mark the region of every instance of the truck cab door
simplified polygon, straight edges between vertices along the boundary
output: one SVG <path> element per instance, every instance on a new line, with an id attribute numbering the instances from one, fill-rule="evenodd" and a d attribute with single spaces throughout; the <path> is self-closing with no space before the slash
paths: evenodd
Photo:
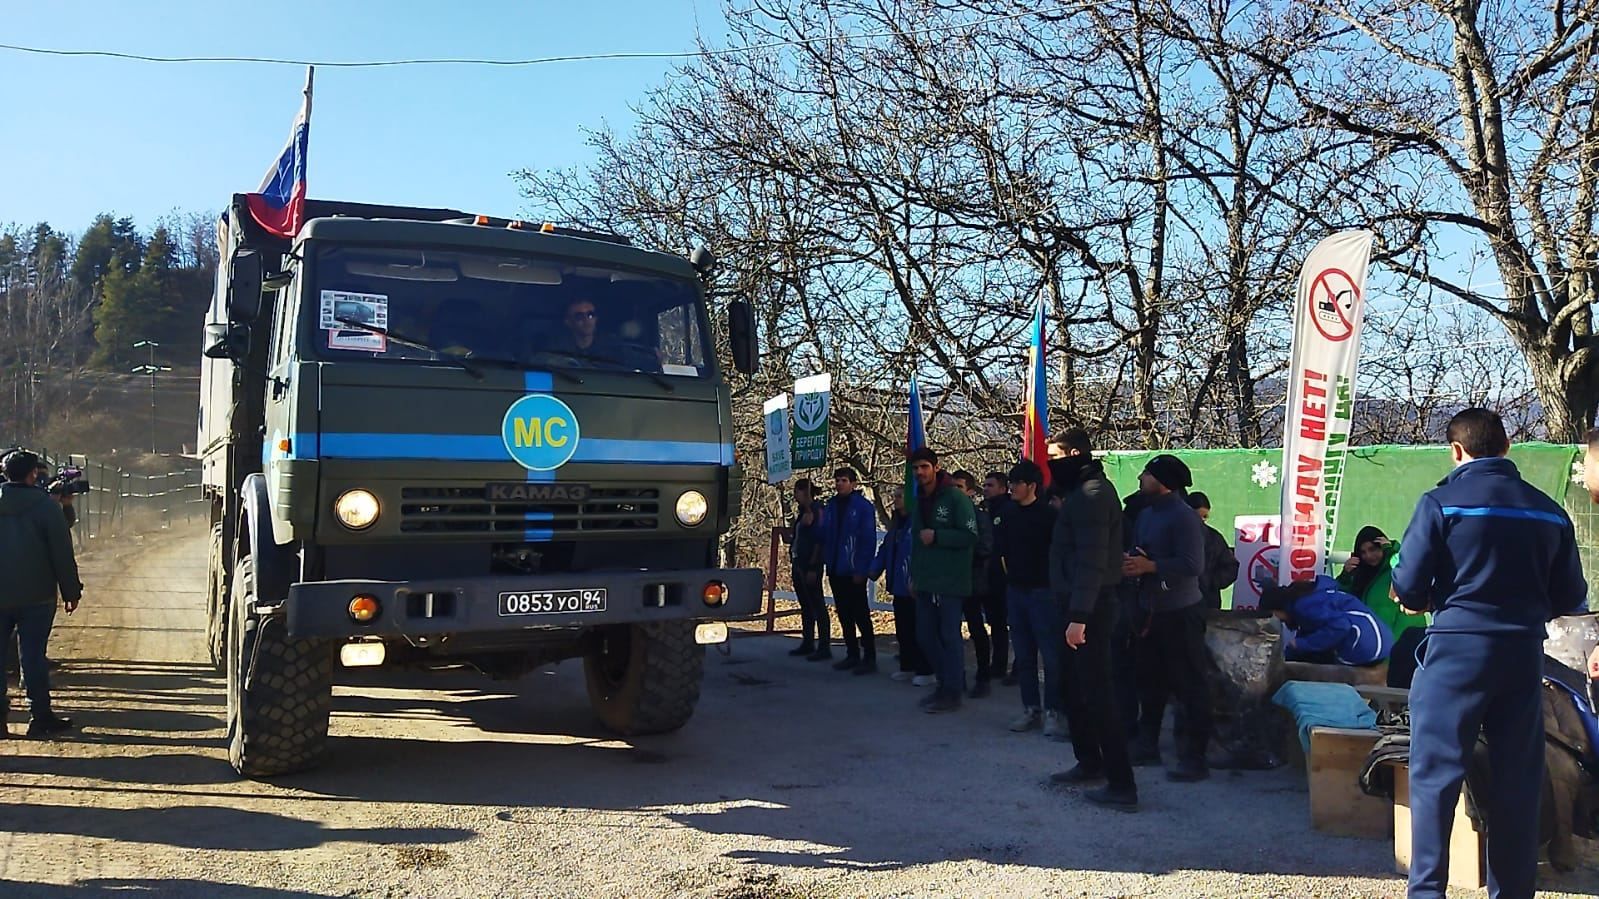
<path id="1" fill-rule="evenodd" d="M 310 538 L 315 519 L 317 452 L 316 411 L 316 367 L 304 362 L 299 352 L 301 275 L 298 265 L 292 282 L 278 292 L 272 305 L 272 330 L 264 404 L 263 469 L 271 501 L 272 525 L 275 542 L 281 545 Z"/>

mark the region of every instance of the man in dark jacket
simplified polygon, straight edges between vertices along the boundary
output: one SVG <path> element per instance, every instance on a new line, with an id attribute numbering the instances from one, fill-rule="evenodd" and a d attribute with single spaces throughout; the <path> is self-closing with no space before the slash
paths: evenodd
<path id="1" fill-rule="evenodd" d="M 1515 465 L 1505 458 L 1511 446 L 1500 416 L 1486 409 L 1467 409 L 1450 420 L 1447 435 L 1456 469 L 1435 488 L 1422 496 L 1406 530 L 1392 578 L 1392 594 L 1408 611 L 1435 613 L 1410 694 L 1411 724 L 1410 788 L 1413 848 L 1408 891 L 1411 897 L 1442 897 L 1447 889 L 1449 830 L 1467 765 L 1481 732 L 1485 733 L 1493 775 L 1488 797 L 1477 796 L 1488 812 L 1487 868 L 1490 892 L 1497 897 L 1532 897 L 1538 859 L 1539 805 L 1544 769 L 1541 685 L 1546 621 L 1584 610 L 1587 594 L 1572 523 L 1561 505 L 1522 480 Z"/>
<path id="2" fill-rule="evenodd" d="M 833 668 L 865 675 L 876 672 L 875 638 L 867 598 L 867 583 L 876 553 L 876 512 L 871 503 L 858 490 L 858 474 L 848 467 L 834 471 L 836 494 L 824 511 L 824 559 L 847 654 Z"/>
<path id="3" fill-rule="evenodd" d="M 1064 627 L 1061 610 L 1050 590 L 1050 544 L 1057 513 L 1042 494 L 1043 472 L 1036 463 L 1024 459 L 1011 470 L 1008 482 L 1014 500 L 1007 506 L 996 533 L 996 544 L 1008 588 L 1010 632 L 1016 646 L 1016 668 L 1024 711 L 1010 726 L 1011 731 L 1022 732 L 1043 728 L 1046 737 L 1061 736 L 1065 693 L 1063 681 Z M 1040 660 L 1043 668 L 1043 687 L 1040 691 L 1039 674 Z"/>
<path id="4" fill-rule="evenodd" d="M 989 588 L 983 598 L 984 617 L 989 627 L 992 640 L 990 667 L 991 676 L 1008 686 L 1017 684 L 1015 676 L 1008 668 L 1008 658 L 1011 641 L 1008 625 L 1008 587 L 998 548 L 990 556 L 987 576 Z M 985 477 L 982 490 L 984 499 L 979 506 L 989 517 L 996 532 L 1006 511 L 1013 506 L 1007 474 L 999 471 L 991 471 Z"/>
<path id="5" fill-rule="evenodd" d="M 990 565 L 995 557 L 993 520 L 980 500 L 979 486 L 974 475 L 970 471 L 959 470 L 953 474 L 953 482 L 973 503 L 978 532 L 978 541 L 974 549 L 971 593 L 963 604 L 963 613 L 972 644 L 977 667 L 975 681 L 968 696 L 973 699 L 986 697 L 991 694 L 992 661 L 999 635 L 990 633 L 990 624 L 986 619 L 987 595 L 992 587 L 996 588 L 1000 585 L 990 581 Z"/>
<path id="6" fill-rule="evenodd" d="M 1052 777 L 1058 783 L 1079 784 L 1105 779 L 1106 787 L 1085 793 L 1085 798 L 1100 805 L 1133 812 L 1137 807 L 1137 792 L 1125 733 L 1111 689 L 1111 642 L 1119 609 L 1118 586 L 1122 578 L 1122 512 L 1114 487 L 1107 478 L 1102 464 L 1087 453 L 1051 461 L 1052 488 L 1063 495 L 1062 509 L 1054 527 L 1050 553 L 1051 590 L 1068 623 L 1065 636 L 1066 715 L 1077 765 Z"/>
<path id="7" fill-rule="evenodd" d="M 1137 657 L 1141 714 L 1133 761 L 1139 764 L 1160 764 L 1158 741 L 1168 696 L 1175 693 L 1184 712 L 1185 732 L 1179 742 L 1177 765 L 1168 772 L 1168 779 L 1194 782 L 1208 777 L 1206 753 L 1212 719 L 1207 674 L 1209 655 L 1204 639 L 1203 607 L 1198 580 L 1203 558 L 1203 523 L 1182 497 L 1193 481 L 1187 465 L 1174 456 L 1162 454 L 1151 459 L 1140 476 L 1140 490 L 1150 502 L 1138 517 L 1134 548 L 1124 556 L 1122 575 L 1139 579 L 1138 600 L 1139 615 Z"/>
<path id="8" fill-rule="evenodd" d="M 46 649 L 59 595 L 69 615 L 75 611 L 83 594 L 68 530 L 61 507 L 36 485 L 39 460 L 33 453 L 15 452 L 4 458 L 3 467 L 6 483 L 0 487 L 0 570 L 5 572 L 4 584 L 0 586 L 0 642 L 9 642 L 14 631 L 19 635 L 21 669 L 31 709 L 29 736 L 47 736 L 69 729 L 70 721 L 54 714 L 51 705 Z M 0 718 L 0 732 L 9 735 Z M 8 700 L 0 709 L 9 709 Z"/>
<path id="9" fill-rule="evenodd" d="M 824 530 L 822 507 L 816 503 L 814 486 L 809 479 L 800 479 L 795 484 L 796 516 L 789 532 L 791 575 L 802 618 L 802 642 L 789 655 L 812 657 L 817 660 L 830 658 L 830 624 L 822 591 Z"/>
<path id="10" fill-rule="evenodd" d="M 1235 553 L 1222 533 L 1208 524 L 1211 511 L 1211 504 L 1206 493 L 1195 491 L 1188 494 L 1186 499 L 1204 524 L 1204 538 L 1203 562 L 1199 578 L 1199 585 L 1204 604 L 1208 609 L 1219 610 L 1222 606 L 1222 592 L 1237 581 L 1239 566 Z"/>

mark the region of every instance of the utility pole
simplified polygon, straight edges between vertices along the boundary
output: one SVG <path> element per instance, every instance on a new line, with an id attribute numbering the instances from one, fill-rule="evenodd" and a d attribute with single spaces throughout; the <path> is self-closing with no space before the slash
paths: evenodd
<path id="1" fill-rule="evenodd" d="M 151 455 L 157 454 L 157 438 L 158 432 L 156 394 L 156 375 L 161 372 L 172 371 L 171 367 L 157 365 L 154 358 L 155 350 L 161 344 L 151 340 L 142 340 L 133 344 L 133 349 L 148 348 L 149 352 L 149 364 L 137 366 L 132 369 L 134 374 L 149 374 L 151 426 Z"/>

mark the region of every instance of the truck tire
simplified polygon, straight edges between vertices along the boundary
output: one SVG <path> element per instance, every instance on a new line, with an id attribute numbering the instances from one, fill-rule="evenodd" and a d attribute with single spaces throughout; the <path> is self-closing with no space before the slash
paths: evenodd
<path id="1" fill-rule="evenodd" d="M 679 729 L 692 717 L 700 692 L 704 661 L 704 647 L 695 642 L 693 621 L 670 621 L 605 627 L 584 658 L 585 675 L 592 708 L 606 728 L 627 736 L 667 733 Z"/>
<path id="2" fill-rule="evenodd" d="M 235 568 L 228 626 L 227 657 L 228 737 L 230 762 L 239 774 L 252 778 L 270 777 L 308 769 L 319 764 L 325 755 L 332 698 L 334 665 L 331 645 L 323 641 L 289 639 L 282 616 L 259 619 L 246 612 L 253 606 L 255 585 L 252 560 L 245 558 Z"/>
<path id="3" fill-rule="evenodd" d="M 207 596 L 207 643 L 208 657 L 213 667 L 222 672 L 226 663 L 227 613 L 231 599 L 224 591 L 225 569 L 222 523 L 216 523 L 212 529 L 208 563 L 209 577 Z"/>

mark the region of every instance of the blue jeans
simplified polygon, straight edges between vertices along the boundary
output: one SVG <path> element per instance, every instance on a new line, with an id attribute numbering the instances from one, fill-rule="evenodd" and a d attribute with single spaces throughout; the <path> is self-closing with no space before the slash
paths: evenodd
<path id="1" fill-rule="evenodd" d="M 963 617 L 963 604 L 965 597 L 949 594 L 918 593 L 916 594 L 918 643 L 922 652 L 933 668 L 940 692 L 957 696 L 965 689 L 964 662 L 964 648 L 960 628 Z"/>
<path id="2" fill-rule="evenodd" d="M 1486 735 L 1492 779 L 1486 796 L 1474 797 L 1487 807 L 1492 828 L 1487 841 L 1488 886 L 1492 897 L 1532 897 L 1535 888 L 1545 739 L 1542 714 L 1542 641 L 1535 636 L 1496 636 L 1456 633 L 1429 633 L 1411 691 L 1412 746 L 1410 760 L 1410 797 L 1412 813 L 1412 861 L 1409 879 L 1410 897 L 1443 897 L 1447 885 L 1449 833 L 1461 786 L 1480 730 Z"/>
<path id="3" fill-rule="evenodd" d="M 29 700 L 32 717 L 37 719 L 50 717 L 49 671 L 46 656 L 46 649 L 57 607 L 53 602 L 49 604 L 35 604 L 0 610 L 0 647 L 10 642 L 13 631 L 17 632 L 20 649 L 20 664 L 23 683 Z M 0 679 L 0 691 L 4 690 L 3 679 Z"/>
<path id="4" fill-rule="evenodd" d="M 1058 712 L 1063 709 L 1063 694 L 1062 668 L 1064 648 L 1064 627 L 1062 615 L 1048 588 L 1022 588 L 1011 586 L 1007 596 L 1010 633 L 1016 657 L 1016 670 L 1024 707 L 1032 709 L 1047 708 Z M 1040 655 L 1043 663 L 1043 701 L 1040 695 L 1039 670 Z"/>

